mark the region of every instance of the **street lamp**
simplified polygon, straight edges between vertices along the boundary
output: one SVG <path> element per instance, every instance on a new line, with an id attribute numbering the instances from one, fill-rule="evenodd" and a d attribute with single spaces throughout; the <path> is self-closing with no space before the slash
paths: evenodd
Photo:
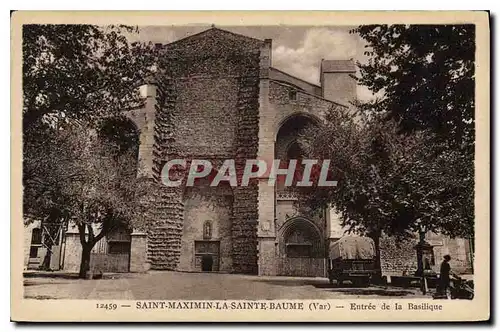
<path id="1" fill-rule="evenodd" d="M 425 234 L 426 232 L 422 229 L 419 233 L 419 242 L 415 246 L 417 254 L 417 270 L 414 275 L 421 277 L 421 288 L 424 295 L 426 294 L 428 289 L 427 282 L 427 277 L 436 275 L 435 274 L 431 267 L 431 263 L 433 259 L 433 246 L 425 240 Z"/>

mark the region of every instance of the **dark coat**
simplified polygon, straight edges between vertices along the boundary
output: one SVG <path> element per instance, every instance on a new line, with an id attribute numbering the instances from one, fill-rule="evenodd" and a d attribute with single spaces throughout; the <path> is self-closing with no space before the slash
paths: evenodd
<path id="1" fill-rule="evenodd" d="M 451 268 L 449 263 L 447 261 L 443 261 L 441 265 L 440 272 L 440 279 L 442 283 L 448 283 L 450 280 L 450 272 Z"/>

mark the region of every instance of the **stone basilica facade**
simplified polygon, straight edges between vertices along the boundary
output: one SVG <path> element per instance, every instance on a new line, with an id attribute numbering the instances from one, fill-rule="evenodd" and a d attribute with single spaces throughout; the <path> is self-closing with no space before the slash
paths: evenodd
<path id="1" fill-rule="evenodd" d="M 140 134 L 139 159 L 139 176 L 150 178 L 159 183 L 163 164 L 170 159 L 208 159 L 217 169 L 225 159 L 234 159 L 237 173 L 241 174 L 247 159 L 271 160 L 292 158 L 300 149 L 296 139 L 304 126 L 320 124 L 325 113 L 331 109 L 346 107 L 356 96 L 356 84 L 350 75 L 356 73 L 353 60 L 320 60 L 320 85 L 312 84 L 272 67 L 272 41 L 255 39 L 214 28 L 160 47 L 165 66 L 159 66 L 160 79 L 141 88 L 147 99 L 144 108 L 132 111 L 128 114 Z M 212 187 L 202 182 L 193 187 L 163 188 L 152 206 L 149 229 L 118 238 L 128 243 L 128 270 L 166 269 L 184 271 L 213 271 L 262 275 L 325 276 L 325 265 L 329 243 L 343 236 L 340 220 L 328 211 L 314 211 L 297 205 L 295 196 L 283 188 L 268 186 L 266 177 L 262 177 L 243 187 L 218 186 Z M 398 245 L 389 237 L 381 241 L 383 274 L 397 275 L 414 273 L 416 267 L 415 241 Z M 445 253 L 450 253 L 454 259 L 455 268 L 469 271 L 472 264 L 468 240 L 431 235 L 428 239 L 434 247 L 437 265 Z M 77 255 L 78 237 L 71 229 L 65 235 L 64 270 L 77 270 L 79 262 Z M 95 246 L 105 254 L 110 245 Z"/>
<path id="2" fill-rule="evenodd" d="M 247 159 L 265 160 L 270 165 L 274 159 L 286 159 L 297 147 L 297 136 L 301 129 L 311 123 L 319 123 L 325 112 L 334 107 L 347 107 L 348 101 L 355 98 L 356 84 L 350 76 L 355 70 L 353 61 L 322 61 L 321 86 L 311 84 L 272 67 L 272 41 L 254 39 L 213 28 L 199 34 L 162 46 L 162 54 L 172 66 L 160 69 L 162 77 L 154 84 L 143 88 L 149 98 L 146 107 L 130 114 L 140 132 L 139 162 L 141 175 L 158 179 L 163 162 L 174 158 L 210 160 L 216 169 L 227 159 L 235 159 L 237 173 L 241 174 Z M 165 204 L 180 211 L 177 216 L 169 212 L 165 222 L 161 222 L 161 212 L 156 221 L 157 232 L 150 231 L 148 239 L 148 262 L 152 269 L 175 269 L 185 271 L 213 271 L 270 275 L 322 275 L 324 269 L 325 245 L 330 237 L 329 222 L 325 212 L 298 211 L 294 196 L 283 190 L 268 186 L 266 177 L 262 177 L 245 187 L 211 187 L 207 184 L 166 190 Z"/>

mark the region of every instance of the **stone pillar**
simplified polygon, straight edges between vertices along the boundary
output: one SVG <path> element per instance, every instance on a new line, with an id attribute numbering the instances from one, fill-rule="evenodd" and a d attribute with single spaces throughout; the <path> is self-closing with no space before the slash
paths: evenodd
<path id="1" fill-rule="evenodd" d="M 341 215 L 335 211 L 335 209 L 331 207 L 330 207 L 326 209 L 325 214 L 327 226 L 327 234 L 326 234 L 328 239 L 338 239 L 344 236 L 344 234 L 346 230 L 345 229 L 341 227 L 342 220 L 341 219 Z"/>
<path id="2" fill-rule="evenodd" d="M 139 90 L 142 97 L 145 98 L 145 104 L 143 108 L 128 112 L 127 115 L 135 124 L 139 132 L 139 140 L 138 165 L 138 177 L 142 177 L 153 178 L 153 149 L 155 133 L 156 101 L 157 89 L 156 85 L 150 84 L 145 84 L 140 87 Z"/>
<path id="3" fill-rule="evenodd" d="M 258 240 L 258 275 L 277 275 L 275 220 L 275 187 L 268 185 L 269 169 L 272 165 L 274 159 L 275 131 L 274 133 L 275 114 L 269 104 L 269 90 L 270 88 L 269 69 L 271 65 L 272 40 L 266 39 L 261 49 L 260 62 L 260 82 L 259 105 L 259 142 L 257 159 L 266 162 L 268 170 L 259 180 L 258 207 L 258 228 L 257 232 Z"/>
<path id="4" fill-rule="evenodd" d="M 131 240 L 130 263 L 130 272 L 144 272 L 149 270 L 149 265 L 147 262 L 147 234 L 140 232 L 133 232 L 131 235 Z"/>
<path id="5" fill-rule="evenodd" d="M 257 233 L 259 243 L 258 258 L 258 275 L 277 275 L 276 245 L 275 206 L 275 188 L 267 184 L 268 178 L 259 179 L 259 195 L 258 199 L 259 211 L 259 223 Z"/>
<path id="6" fill-rule="evenodd" d="M 64 272 L 79 272 L 81 260 L 82 251 L 82 247 L 80 241 L 78 230 L 69 229 L 66 233 L 66 237 L 64 249 L 63 268 Z"/>
<path id="7" fill-rule="evenodd" d="M 273 276 L 277 275 L 277 271 L 276 248 L 277 245 L 275 237 L 259 237 L 259 258 L 258 265 L 259 263 L 259 268 L 258 275 L 264 275 Z"/>

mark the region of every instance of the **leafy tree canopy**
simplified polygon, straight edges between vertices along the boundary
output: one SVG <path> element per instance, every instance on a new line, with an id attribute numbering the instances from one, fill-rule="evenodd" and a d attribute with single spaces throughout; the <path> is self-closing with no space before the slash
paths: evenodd
<path id="1" fill-rule="evenodd" d="M 152 44 L 130 43 L 126 35 L 136 32 L 135 28 L 124 26 L 60 25 L 24 25 L 23 30 L 23 182 L 24 190 L 23 203 L 25 220 L 70 220 L 78 226 L 82 248 L 82 263 L 79 276 L 84 276 L 89 267 L 90 251 L 95 244 L 117 225 L 140 226 L 144 214 L 142 201 L 148 191 L 143 188 L 149 184 L 136 178 L 138 137 L 135 127 L 123 116 L 123 112 L 140 107 L 143 101 L 138 89 L 152 73 L 156 56 Z"/>
<path id="2" fill-rule="evenodd" d="M 329 159 L 333 177 L 338 181 L 336 187 L 318 187 L 309 189 L 312 204 L 319 207 L 325 207 L 331 204 L 342 214 L 343 225 L 350 231 L 365 234 L 378 234 L 382 232 L 399 237 L 404 237 L 422 230 L 439 232 L 453 236 L 469 236 L 473 234 L 474 224 L 474 214 L 471 208 L 473 197 L 473 189 L 470 185 L 472 170 L 459 152 L 452 150 L 436 154 L 436 140 L 431 131 L 424 131 L 402 134 L 398 122 L 388 121 L 377 114 L 366 115 L 362 113 L 355 117 L 350 112 L 338 109 L 332 111 L 327 115 L 325 125 L 319 128 L 310 128 L 301 136 L 300 140 L 309 157 L 322 160 Z"/>
<path id="3" fill-rule="evenodd" d="M 95 130 L 79 126 L 75 127 L 70 126 L 62 130 L 50 131 L 45 144 L 32 147 L 40 149 L 36 159 L 30 158 L 24 167 L 32 174 L 25 182 L 24 205 L 24 214 L 40 219 L 49 215 L 55 218 L 64 218 L 78 227 L 83 251 L 81 271 L 82 278 L 89 267 L 90 251 L 97 242 L 115 228 L 120 226 L 140 228 L 144 224 L 145 209 L 144 200 L 150 192 L 147 181 L 137 178 L 137 158 L 134 148 L 126 151 L 99 135 Z"/>
<path id="4" fill-rule="evenodd" d="M 379 112 L 387 112 L 388 116 L 400 123 L 402 131 L 431 130 L 438 136 L 436 138 L 448 142 L 449 146 L 469 149 L 469 153 L 473 153 L 474 129 L 474 103 L 475 25 L 364 25 L 352 30 L 366 40 L 366 54 L 369 58 L 368 63 L 358 63 L 360 71 L 359 83 L 368 87 L 373 93 L 382 95 L 374 102 L 362 104 L 362 109 Z"/>
<path id="5" fill-rule="evenodd" d="M 23 121 L 25 132 L 34 124 L 42 120 L 53 125 L 63 123 L 72 119 L 90 122 L 108 115 L 115 115 L 140 105 L 142 100 L 137 89 L 151 73 L 155 57 L 153 45 L 138 42 L 130 43 L 126 35 L 136 32 L 136 28 L 125 26 L 112 26 L 102 27 L 90 25 L 23 25 Z"/>

